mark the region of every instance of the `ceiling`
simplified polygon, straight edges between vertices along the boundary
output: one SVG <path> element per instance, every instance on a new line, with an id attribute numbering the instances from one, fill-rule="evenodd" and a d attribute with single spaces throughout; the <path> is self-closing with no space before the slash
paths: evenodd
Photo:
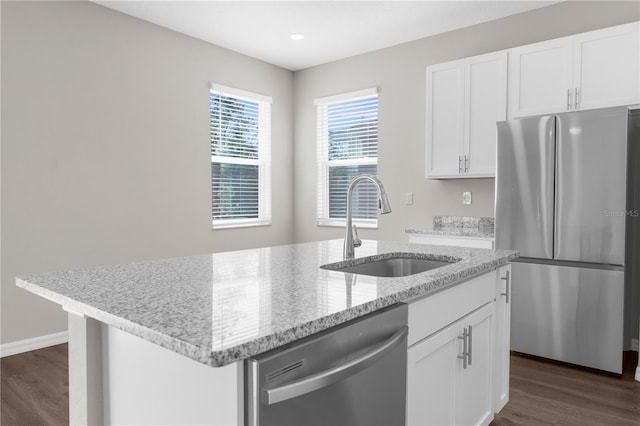
<path id="1" fill-rule="evenodd" d="M 384 1 L 336 0 L 314 1 L 185 1 L 144 1 L 94 0 L 98 4 L 217 45 L 293 71 L 364 53 L 550 5 L 558 1 Z M 291 33 L 302 33 L 306 37 L 296 42 L 290 38 Z"/>

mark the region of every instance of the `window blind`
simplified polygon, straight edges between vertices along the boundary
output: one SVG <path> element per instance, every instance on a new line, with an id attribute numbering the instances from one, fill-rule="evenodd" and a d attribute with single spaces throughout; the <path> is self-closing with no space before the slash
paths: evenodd
<path id="1" fill-rule="evenodd" d="M 370 89 L 363 91 L 349 93 L 316 100 L 318 133 L 318 208 L 317 215 L 318 223 L 322 225 L 344 225 L 347 207 L 346 203 L 347 189 L 353 179 L 361 173 L 377 175 L 378 139 L 378 98 L 376 89 Z M 376 226 L 378 202 L 376 186 L 367 181 L 358 184 L 354 191 L 352 208 L 354 220 L 361 226 Z"/>
<path id="2" fill-rule="evenodd" d="M 224 227 L 269 224 L 271 219 L 270 168 L 270 98 L 220 86 L 212 86 L 210 93 L 211 182 L 212 188 L 212 220 L 214 228 Z"/>

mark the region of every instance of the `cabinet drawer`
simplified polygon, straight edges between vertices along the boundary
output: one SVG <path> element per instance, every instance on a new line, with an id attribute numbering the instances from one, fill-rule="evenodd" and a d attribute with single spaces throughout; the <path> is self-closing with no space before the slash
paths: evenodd
<path id="1" fill-rule="evenodd" d="M 442 291 L 410 303 L 408 309 L 408 321 L 409 325 L 408 344 L 410 346 L 461 318 L 494 299 L 495 293 L 495 272 L 491 270 L 484 274 L 448 288 Z"/>

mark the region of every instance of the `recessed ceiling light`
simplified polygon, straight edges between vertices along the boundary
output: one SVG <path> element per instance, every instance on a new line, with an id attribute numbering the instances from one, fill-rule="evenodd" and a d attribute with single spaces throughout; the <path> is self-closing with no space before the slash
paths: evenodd
<path id="1" fill-rule="evenodd" d="M 298 33 L 294 33 L 290 35 L 290 37 L 292 40 L 296 40 L 296 41 L 304 39 L 305 36 L 302 34 Z"/>

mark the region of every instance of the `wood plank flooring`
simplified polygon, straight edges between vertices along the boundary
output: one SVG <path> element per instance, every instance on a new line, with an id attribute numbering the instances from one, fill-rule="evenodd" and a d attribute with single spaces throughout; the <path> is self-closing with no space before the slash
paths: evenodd
<path id="1" fill-rule="evenodd" d="M 540 425 L 587 426 L 610 426 L 619 425 L 640 426 L 640 382 L 633 380 L 637 363 L 637 352 L 630 352 L 622 377 L 515 354 L 511 355 L 511 386 L 510 401 L 490 426 L 536 426 Z M 67 344 L 3 358 L 0 363 L 1 385 L 1 409 L 0 424 L 6 426 L 41 425 L 68 425 L 68 387 Z"/>
<path id="2" fill-rule="evenodd" d="M 38 350 L 1 358 L 0 365 L 1 384 L 0 391 L 0 424 L 4 426 L 45 425 L 69 425 L 68 390 L 68 356 L 67 343 Z"/>
<path id="3" fill-rule="evenodd" d="M 640 425 L 640 382 L 634 380 L 638 352 L 627 352 L 623 376 L 614 375 L 519 354 L 511 354 L 510 401 L 492 422 L 491 426 L 559 425 L 566 426 L 603 426 L 624 425 L 635 426 Z"/>

